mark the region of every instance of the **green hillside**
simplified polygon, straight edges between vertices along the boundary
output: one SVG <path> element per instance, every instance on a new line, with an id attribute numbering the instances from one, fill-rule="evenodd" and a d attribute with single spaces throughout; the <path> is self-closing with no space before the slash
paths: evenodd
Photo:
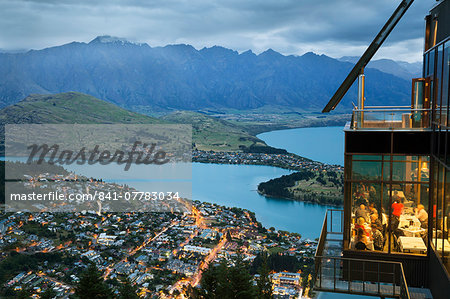
<path id="1" fill-rule="evenodd" d="M 241 150 L 246 147 L 254 146 L 267 147 L 264 142 L 248 133 L 240 127 L 229 122 L 199 113 L 187 111 L 180 111 L 166 116 L 160 119 L 129 111 L 107 102 L 85 94 L 76 92 L 69 92 L 51 95 L 41 95 L 33 94 L 18 103 L 0 110 L 0 125 L 3 129 L 3 124 L 27 124 L 31 123 L 40 124 L 52 123 L 105 124 L 115 123 L 130 124 L 161 124 L 168 123 L 191 124 L 193 128 L 192 138 L 196 148 L 202 150 L 229 151 Z"/>
<path id="2" fill-rule="evenodd" d="M 85 94 L 76 92 L 69 92 L 51 95 L 39 95 L 33 94 L 18 103 L 0 110 L 0 124 L 45 123 L 63 123 L 96 124 L 119 123 L 147 124 L 158 123 L 163 123 L 161 120 L 126 110 L 115 105 Z"/>
<path id="3" fill-rule="evenodd" d="M 179 111 L 163 117 L 162 119 L 166 121 L 176 123 L 191 124 L 193 128 L 193 141 L 197 149 L 202 150 L 227 151 L 232 151 L 241 150 L 245 147 L 256 146 L 267 147 L 267 145 L 261 140 L 256 137 L 251 135 L 239 126 L 223 120 L 200 113 L 188 111 Z"/>

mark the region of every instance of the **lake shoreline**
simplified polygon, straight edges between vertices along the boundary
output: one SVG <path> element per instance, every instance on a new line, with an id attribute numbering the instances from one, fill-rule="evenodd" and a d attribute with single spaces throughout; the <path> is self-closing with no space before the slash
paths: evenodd
<path id="1" fill-rule="evenodd" d="M 316 159 L 305 158 L 305 155 L 301 152 L 295 152 L 289 151 L 290 153 L 286 155 L 278 154 L 273 154 L 273 158 L 268 154 L 228 152 L 219 152 L 195 151 L 193 157 L 193 162 L 209 164 L 236 165 L 256 165 L 267 166 L 276 168 L 289 170 L 293 173 L 307 171 L 322 172 L 322 171 L 338 173 L 342 173 L 343 166 L 321 162 Z M 340 199 L 328 198 L 324 198 L 319 192 L 315 192 L 305 200 L 297 197 L 283 196 L 282 194 L 272 195 L 257 190 L 258 194 L 266 198 L 274 198 L 286 201 L 309 203 L 322 206 L 330 206 L 337 207 L 342 206 Z M 302 132 L 297 132 L 298 128 L 272 131 L 275 135 L 291 134 L 290 138 L 286 138 L 281 141 L 292 140 L 298 143 L 297 139 L 292 136 L 301 135 Z M 334 132 L 342 132 L 342 127 L 306 127 L 299 130 L 317 129 L 320 130 L 331 130 Z M 282 144 L 277 144 L 276 147 L 286 149 Z M 317 146 L 311 145 L 311 142 L 304 142 L 309 145 L 314 149 Z M 264 181 L 258 181 L 258 187 L 262 184 L 268 182 Z M 264 142 L 268 143 L 266 138 L 261 138 Z M 280 177 L 275 177 L 271 180 L 282 178 Z M 314 131 L 315 136 L 318 132 Z M 328 149 L 330 146 L 324 146 Z"/>
<path id="2" fill-rule="evenodd" d="M 297 202 L 308 203 L 313 205 L 324 206 L 342 207 L 344 205 L 339 205 L 327 203 L 322 203 L 313 201 L 309 201 L 292 198 L 285 197 L 279 196 L 273 196 L 265 193 L 258 190 L 256 190 L 259 195 L 269 198 L 284 200 Z"/>
<path id="3" fill-rule="evenodd" d="M 194 150 L 192 154 L 192 162 L 201 163 L 219 164 L 242 165 L 261 165 L 275 167 L 294 171 L 309 170 L 343 171 L 343 167 L 339 165 L 333 165 L 309 159 L 293 153 L 283 154 L 248 153 L 238 152 L 235 151 L 231 152 L 219 152 L 198 150 Z"/>

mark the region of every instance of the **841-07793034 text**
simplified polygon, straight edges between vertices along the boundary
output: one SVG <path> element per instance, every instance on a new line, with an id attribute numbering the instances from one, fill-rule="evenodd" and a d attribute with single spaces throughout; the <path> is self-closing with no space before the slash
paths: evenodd
<path id="1" fill-rule="evenodd" d="M 168 200 L 180 200 L 179 192 L 142 192 L 138 191 L 120 192 L 110 192 L 96 191 L 93 193 L 79 193 L 67 194 L 58 192 L 38 193 L 33 192 L 25 194 L 26 193 L 20 194 L 21 193 L 10 194 L 10 200 L 13 201 L 36 201 L 62 201 L 66 200 L 71 201 L 94 201 L 98 200 L 103 201 L 116 201 L 120 200 L 133 201 L 147 201 L 154 200 L 152 201 L 161 200 L 159 201 Z"/>

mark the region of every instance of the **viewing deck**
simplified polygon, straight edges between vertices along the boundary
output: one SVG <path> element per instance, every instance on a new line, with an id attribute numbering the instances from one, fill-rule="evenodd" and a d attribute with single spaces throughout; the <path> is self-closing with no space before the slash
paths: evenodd
<path id="1" fill-rule="evenodd" d="M 345 293 L 345 294 L 371 296 L 385 298 L 399 298 L 403 299 L 418 298 L 432 298 L 430 290 L 421 288 L 409 288 L 405 276 L 402 263 L 389 261 L 375 260 L 371 260 L 369 256 L 365 259 L 346 258 L 342 257 L 343 242 L 343 210 L 328 210 L 324 220 L 321 234 L 315 256 L 315 281 L 314 290 L 322 292 Z"/>
<path id="2" fill-rule="evenodd" d="M 352 115 L 352 119 L 348 128 L 346 127 L 347 130 L 375 130 L 380 131 L 387 130 L 410 131 L 427 131 L 431 130 L 431 109 L 413 109 L 409 106 L 372 106 L 361 109 L 354 108 Z"/>

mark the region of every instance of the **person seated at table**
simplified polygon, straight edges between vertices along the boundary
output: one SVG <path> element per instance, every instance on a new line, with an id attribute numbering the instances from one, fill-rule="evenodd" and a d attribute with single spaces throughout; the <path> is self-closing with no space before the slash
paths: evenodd
<path id="1" fill-rule="evenodd" d="M 378 215 L 379 214 L 375 213 L 371 215 L 371 222 L 372 234 L 374 249 L 377 250 L 383 250 L 384 244 L 384 237 L 382 231 L 383 231 L 383 227 L 380 220 L 378 219 Z"/>
<path id="2" fill-rule="evenodd" d="M 380 232 L 383 231 L 383 226 L 379 218 L 379 217 L 378 213 L 374 213 L 370 215 L 371 222 L 370 223 L 372 229 L 374 229 L 374 228 L 380 231 Z"/>
<path id="3" fill-rule="evenodd" d="M 357 217 L 357 223 L 355 225 L 355 230 L 359 231 L 357 230 L 361 229 L 364 232 L 367 237 L 371 236 L 370 235 L 370 234 L 366 229 L 365 224 L 366 222 L 364 218 L 363 217 L 359 217 L 358 219 Z"/>
<path id="4" fill-rule="evenodd" d="M 379 213 L 378 212 L 375 207 L 375 205 L 373 202 L 369 204 L 369 215 L 371 215 L 375 213 Z"/>
<path id="5" fill-rule="evenodd" d="M 428 214 L 425 210 L 423 205 L 421 204 L 419 204 L 415 210 L 415 216 L 417 217 L 421 224 L 421 227 L 426 229 L 428 226 Z"/>
<path id="6" fill-rule="evenodd" d="M 358 230 L 357 228 L 357 234 L 356 238 L 355 249 L 360 250 L 367 250 L 367 237 L 363 229 L 359 228 Z"/>
<path id="7" fill-rule="evenodd" d="M 383 235 L 385 235 L 387 229 L 388 223 L 388 217 L 386 213 L 384 208 L 382 208 L 381 212 L 381 216 L 379 216 L 379 218 L 382 224 L 383 228 Z"/>
<path id="8" fill-rule="evenodd" d="M 364 204 L 360 204 L 358 208 L 356 209 L 355 214 L 356 219 L 358 219 L 362 217 L 365 221 L 365 222 L 369 222 L 368 211 L 367 213 L 366 206 Z"/>

